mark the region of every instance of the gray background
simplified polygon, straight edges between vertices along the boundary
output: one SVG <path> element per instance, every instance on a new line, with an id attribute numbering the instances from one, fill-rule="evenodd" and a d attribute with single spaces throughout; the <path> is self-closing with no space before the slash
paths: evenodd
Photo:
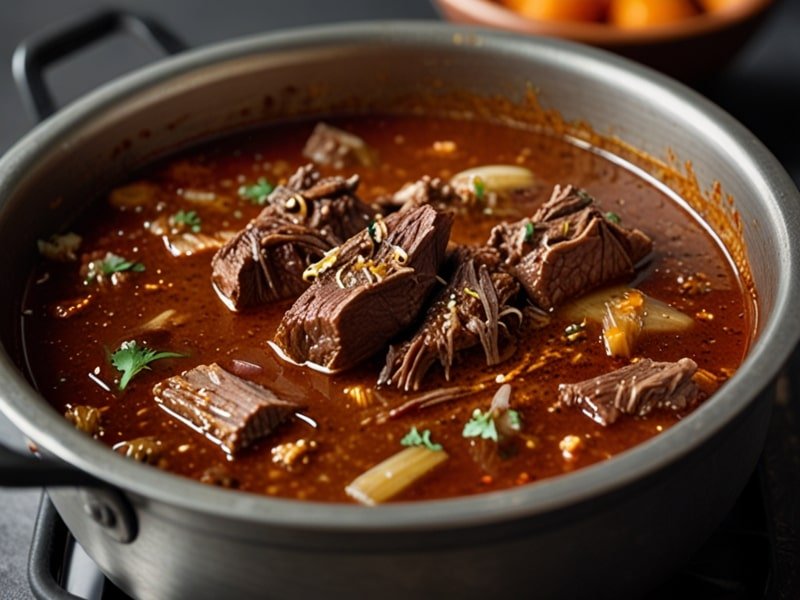
<path id="1" fill-rule="evenodd" d="M 800 182 L 800 50 L 800 0 L 786 0 L 775 9 L 762 29 L 725 71 L 713 78 L 696 84 L 697 89 L 728 110 L 754 131 L 781 160 L 796 181 Z M 113 6 L 128 8 L 155 16 L 194 47 L 239 36 L 277 29 L 325 22 L 387 18 L 430 19 L 439 17 L 427 0 L 227 0 L 223 2 L 179 0 L 114 1 Z M 91 0 L 4 0 L 0 5 L 0 58 L 4 65 L 0 72 L 0 153 L 6 150 L 34 125 L 16 94 L 11 77 L 10 58 L 16 43 L 27 35 L 61 19 L 110 5 L 106 2 Z M 62 104 L 111 78 L 157 58 L 156 54 L 128 38 L 116 38 L 79 53 L 51 70 L 47 78 Z M 0 491 L 0 599 L 32 598 L 26 579 L 27 554 L 40 491 L 5 491 Z M 4 418 L 0 415 L 0 441 L 19 448 L 25 447 L 22 438 Z"/>

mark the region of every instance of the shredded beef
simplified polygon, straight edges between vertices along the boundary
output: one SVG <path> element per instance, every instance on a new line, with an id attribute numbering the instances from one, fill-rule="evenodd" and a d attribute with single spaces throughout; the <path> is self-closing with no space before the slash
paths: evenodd
<path id="1" fill-rule="evenodd" d="M 358 176 L 323 178 L 313 165 L 306 165 L 293 174 L 285 185 L 279 186 L 268 196 L 268 204 L 262 212 L 218 251 L 212 261 L 212 282 L 221 299 L 234 311 L 279 299 L 298 297 L 309 285 L 301 277 L 307 266 L 321 257 L 324 253 L 366 227 L 374 215 L 374 211 L 357 197 Z"/>
<path id="2" fill-rule="evenodd" d="M 271 432 L 300 408 L 297 404 L 280 399 L 271 390 L 227 372 L 215 362 L 210 365 L 200 365 L 179 375 L 171 377 L 155 385 L 153 391 L 155 401 L 165 410 L 218 444 L 226 453 L 235 454 Z"/>
<path id="3" fill-rule="evenodd" d="M 644 359 L 615 371 L 577 383 L 559 384 L 559 401 L 562 406 L 576 407 L 600 425 L 607 426 L 617 421 L 622 414 L 643 417 L 656 409 L 684 410 L 697 400 L 700 391 L 693 378 L 698 365 L 690 358 L 683 358 L 676 362 L 655 362 L 649 359 Z"/>
<path id="4" fill-rule="evenodd" d="M 497 249 L 505 262 L 520 282 L 533 302 L 542 309 L 549 309 L 603 284 L 633 273 L 635 265 L 652 251 L 652 240 L 641 231 L 622 227 L 605 216 L 587 193 L 569 186 L 562 188 L 557 185 L 550 200 L 537 211 L 535 215 L 512 224 L 503 223 L 492 230 L 488 245 Z"/>
<path id="5" fill-rule="evenodd" d="M 337 250 L 315 265 L 317 280 L 294 304 L 284 316 L 275 337 L 276 346 L 290 360 L 334 372 L 346 369 L 367 358 L 386 346 L 391 339 L 415 320 L 436 281 L 436 274 L 444 258 L 453 217 L 425 205 L 409 211 L 393 214 L 350 239 Z"/>
<path id="6" fill-rule="evenodd" d="M 523 313 L 507 304 L 519 292 L 519 285 L 511 275 L 499 269 L 500 262 L 497 253 L 461 247 L 451 253 L 449 260 L 451 276 L 446 286 L 440 291 L 427 311 L 423 321 L 413 337 L 389 349 L 385 365 L 378 378 L 378 385 L 393 384 L 405 391 L 418 390 L 423 379 L 437 359 L 444 369 L 446 378 L 450 380 L 450 370 L 457 353 L 480 344 L 483 348 L 488 366 L 501 362 L 500 341 L 507 326 L 503 319 L 511 316 L 518 325 Z"/>

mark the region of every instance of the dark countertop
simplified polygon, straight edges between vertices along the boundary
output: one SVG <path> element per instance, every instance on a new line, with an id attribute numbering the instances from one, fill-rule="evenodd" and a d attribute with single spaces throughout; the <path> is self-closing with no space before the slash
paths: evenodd
<path id="1" fill-rule="evenodd" d="M 800 1 L 784 0 L 772 13 L 763 27 L 725 71 L 715 77 L 696 85 L 697 89 L 725 108 L 752 130 L 776 155 L 796 181 L 800 183 L 800 76 Z M 289 3 L 272 0 L 228 0 L 224 3 L 196 2 L 189 0 L 116 0 L 115 5 L 155 16 L 194 46 L 270 30 L 327 22 L 390 18 L 419 19 L 438 18 L 428 0 L 343 0 L 334 3 L 323 0 L 293 0 Z M 107 6 L 99 0 L 27 0 L 23 2 L 5 2 L 0 5 L 0 57 L 6 57 L 6 67 L 0 71 L 0 153 L 4 151 L 33 126 L 14 89 L 10 71 L 10 58 L 16 43 L 28 34 L 60 19 Z M 0 491 L 0 597 L 11 600 L 32 598 L 26 579 L 27 555 L 40 491 Z M 81 52 L 78 56 L 54 68 L 48 77 L 60 101 L 65 102 L 115 76 L 155 59 L 156 55 L 126 37 L 116 39 Z M 0 441 L 18 448 L 25 448 L 21 436 L 0 414 Z M 787 442 L 784 446 L 796 451 L 798 447 Z"/>

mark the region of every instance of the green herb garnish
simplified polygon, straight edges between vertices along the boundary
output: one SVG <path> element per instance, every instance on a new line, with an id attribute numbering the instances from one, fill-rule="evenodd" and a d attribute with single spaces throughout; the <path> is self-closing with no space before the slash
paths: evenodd
<path id="1" fill-rule="evenodd" d="M 472 418 L 466 423 L 462 432 L 462 437 L 469 438 L 475 437 L 483 439 L 490 439 L 497 442 L 499 438 L 491 410 L 484 412 L 477 408 L 473 411 Z"/>
<path id="2" fill-rule="evenodd" d="M 420 433 L 415 426 L 401 439 L 401 445 L 406 446 L 423 446 L 432 451 L 442 451 L 443 449 L 442 444 L 433 443 L 430 438 L 431 434 L 429 429 L 424 430 Z"/>
<path id="3" fill-rule="evenodd" d="M 472 182 L 475 195 L 478 200 L 482 200 L 484 198 L 486 190 L 485 187 L 485 183 L 483 179 L 479 177 L 475 177 Z"/>
<path id="4" fill-rule="evenodd" d="M 495 422 L 496 416 L 492 410 L 484 412 L 477 408 L 473 412 L 470 420 L 466 423 L 462 432 L 462 436 L 466 438 L 478 438 L 491 440 L 497 442 L 499 441 L 499 434 Z M 507 426 L 516 431 L 520 431 L 521 425 L 519 414 L 516 410 L 508 409 L 504 415 L 507 420 Z"/>
<path id="5" fill-rule="evenodd" d="M 564 330 L 564 336 L 568 342 L 574 342 L 581 338 L 585 335 L 586 324 L 585 320 L 580 323 L 573 323 L 567 326 Z"/>
<path id="6" fill-rule="evenodd" d="M 605 219 L 613 223 L 618 225 L 621 223 L 621 219 L 619 215 L 614 212 L 605 212 Z"/>
<path id="7" fill-rule="evenodd" d="M 113 353 L 110 358 L 112 365 L 119 371 L 123 373 L 118 385 L 120 390 L 124 390 L 132 378 L 144 369 L 150 369 L 149 364 L 154 361 L 167 358 L 180 358 L 187 355 L 173 352 L 161 352 L 143 347 L 138 346 L 137 341 L 126 341 L 121 344 L 118 350 Z"/>
<path id="8" fill-rule="evenodd" d="M 201 230 L 201 220 L 196 211 L 188 211 L 180 210 L 171 217 L 172 222 L 175 224 L 182 224 L 189 228 L 193 232 L 198 234 Z"/>
<path id="9" fill-rule="evenodd" d="M 270 193 L 273 191 L 274 187 L 267 179 L 262 177 L 258 179 L 256 183 L 251 185 L 244 185 L 239 187 L 238 192 L 239 196 L 250 201 L 252 203 L 261 206 L 265 204 Z"/>
<path id="10" fill-rule="evenodd" d="M 528 221 L 525 225 L 524 230 L 524 242 L 530 242 L 533 238 L 535 230 L 535 226 L 533 222 Z"/>
<path id="11" fill-rule="evenodd" d="M 87 274 L 84 283 L 88 284 L 104 275 L 106 276 L 125 271 L 141 272 L 145 271 L 145 266 L 141 263 L 127 260 L 122 257 L 109 252 L 103 259 L 90 261 L 87 267 Z"/>

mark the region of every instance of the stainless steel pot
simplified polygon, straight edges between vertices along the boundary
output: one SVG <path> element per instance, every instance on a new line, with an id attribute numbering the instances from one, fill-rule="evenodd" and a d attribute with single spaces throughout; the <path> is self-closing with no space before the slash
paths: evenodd
<path id="1" fill-rule="evenodd" d="M 502 592 L 541 597 L 618 597 L 641 593 L 669 572 L 708 536 L 735 500 L 758 459 L 769 415 L 771 383 L 800 336 L 800 315 L 790 302 L 800 296 L 800 239 L 789 234 L 800 226 L 800 196 L 781 166 L 753 136 L 730 117 L 690 90 L 653 72 L 608 54 L 563 42 L 420 22 L 386 22 L 316 28 L 259 36 L 187 52 L 112 82 L 49 118 L 10 150 L 0 162 L 0 234 L 5 252 L 0 277 L 4 283 L 0 399 L 2 410 L 50 458 L 31 464 L 21 457 L 9 459 L 0 470 L 4 484 L 48 483 L 50 497 L 74 535 L 117 585 L 137 598 L 306 597 L 352 595 L 359 597 L 481 597 Z M 418 93 L 433 80 L 440 89 L 521 94 L 529 81 L 540 89 L 542 101 L 571 118 L 581 118 L 651 154 L 661 155 L 667 147 L 692 161 L 703 186 L 718 178 L 737 200 L 761 311 L 757 339 L 742 368 L 713 398 L 679 424 L 654 439 L 604 463 L 570 475 L 505 492 L 468 498 L 371 508 L 278 500 L 213 488 L 126 460 L 73 429 L 27 382 L 18 368 L 20 293 L 35 258 L 35 240 L 62 228 L 96 194 L 145 162 L 203 139 L 293 110 L 337 107 L 356 90 L 374 99 Z M 318 90 L 318 95 L 298 97 L 298 88 Z"/>

